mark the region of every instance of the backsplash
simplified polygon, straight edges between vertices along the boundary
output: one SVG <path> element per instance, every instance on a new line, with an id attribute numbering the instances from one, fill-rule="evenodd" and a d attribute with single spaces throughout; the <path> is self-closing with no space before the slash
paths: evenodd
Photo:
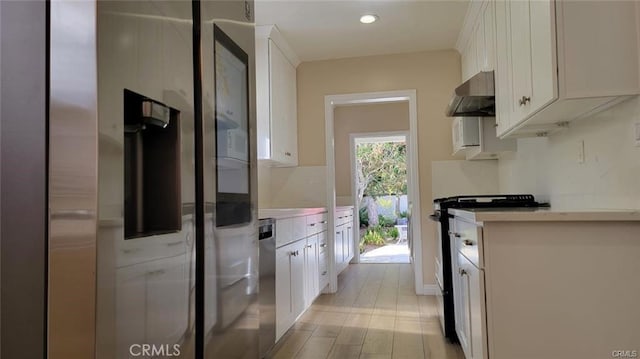
<path id="1" fill-rule="evenodd" d="M 547 138 L 530 138 L 518 140 L 518 152 L 499 159 L 499 173 L 500 189 L 502 193 L 528 192 L 533 193 L 539 200 L 548 201 L 557 209 L 640 209 L 640 147 L 635 147 L 633 125 L 640 120 L 640 100 L 636 98 L 622 103 L 589 118 L 572 122 L 567 130 L 553 135 Z M 579 163 L 579 151 L 581 141 L 584 141 L 584 163 Z"/>
<path id="2" fill-rule="evenodd" d="M 447 161 L 432 161 L 431 167 L 432 173 L 432 194 L 434 199 L 437 198 L 459 195 L 478 195 L 495 194 L 499 192 L 498 165 L 496 160 L 481 161 L 449 160 Z"/>
<path id="3" fill-rule="evenodd" d="M 304 207 L 326 207 L 326 166 L 299 166 L 301 167 L 283 168 L 271 168 L 270 179 L 269 206 L 263 206 L 260 203 L 260 208 L 281 208 Z M 263 190 L 262 186 L 259 190 Z"/>

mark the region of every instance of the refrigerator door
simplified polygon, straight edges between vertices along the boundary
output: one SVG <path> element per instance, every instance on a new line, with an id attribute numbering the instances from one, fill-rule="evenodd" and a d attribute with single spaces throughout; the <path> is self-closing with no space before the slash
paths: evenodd
<path id="1" fill-rule="evenodd" d="M 149 0 L 145 1 L 97 1 L 98 125 L 98 191 L 96 357 L 108 359 L 141 356 L 146 352 L 161 357 L 195 358 L 195 220 L 194 216 L 195 184 L 193 51 L 192 30 L 192 3 L 188 1 Z M 151 103 L 157 107 L 154 113 L 145 112 L 145 105 Z"/>
<path id="2" fill-rule="evenodd" d="M 259 317 L 258 312 L 258 245 L 256 147 L 255 78 L 253 1 L 204 1 L 200 3 L 200 33 L 203 140 L 202 149 L 203 163 L 204 224 L 204 296 L 203 358 L 258 358 Z"/>

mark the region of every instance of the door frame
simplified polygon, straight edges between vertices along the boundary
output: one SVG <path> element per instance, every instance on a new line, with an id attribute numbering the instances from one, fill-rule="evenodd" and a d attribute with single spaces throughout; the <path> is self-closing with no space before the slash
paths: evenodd
<path id="1" fill-rule="evenodd" d="M 420 193 L 419 182 L 417 127 L 417 97 L 415 89 L 406 90 L 330 95 L 325 96 L 324 106 L 325 110 L 326 185 L 328 220 L 329 229 L 328 233 L 329 251 L 329 258 L 334 258 L 335 228 L 336 197 L 335 184 L 335 157 L 334 134 L 334 108 L 341 105 L 382 103 L 395 102 L 409 102 L 409 109 L 408 168 L 414 169 L 408 175 L 409 187 L 415 189 L 409 198 L 410 206 L 412 206 L 412 216 L 416 219 L 411 221 L 409 230 L 411 238 L 413 238 L 413 249 L 414 257 L 412 263 L 414 274 L 416 294 L 424 294 L 422 257 Z M 337 277 L 338 273 L 333 259 L 329 263 L 329 292 L 335 293 L 338 288 Z M 358 229 L 354 225 L 354 231 Z"/>
<path id="2" fill-rule="evenodd" d="M 385 131 L 377 132 L 353 133 L 349 135 L 351 180 L 351 188 L 352 198 L 354 205 L 354 238 L 359 240 L 359 230 L 360 226 L 357 191 L 358 178 L 356 168 L 356 162 L 357 158 L 356 149 L 357 140 L 365 139 L 364 143 L 372 143 L 377 141 L 366 141 L 367 138 L 372 139 L 387 139 L 387 140 L 379 142 L 390 142 L 388 139 L 395 137 L 404 137 L 405 144 L 407 145 L 407 154 L 409 153 L 408 148 L 409 150 L 410 135 L 409 131 Z M 409 165 L 409 159 L 407 155 L 407 199 L 411 198 L 412 192 L 412 188 L 409 179 L 413 170 Z M 354 253 L 354 257 L 353 261 L 356 263 L 360 263 L 360 253 L 357 244 Z"/>

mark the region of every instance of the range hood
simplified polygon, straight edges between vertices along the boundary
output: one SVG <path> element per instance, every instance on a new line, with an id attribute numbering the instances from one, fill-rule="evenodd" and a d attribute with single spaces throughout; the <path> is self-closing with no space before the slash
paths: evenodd
<path id="1" fill-rule="evenodd" d="M 480 72 L 456 88 L 453 96 L 446 110 L 446 115 L 450 117 L 475 117 L 480 116 L 487 117 L 491 117 L 495 116 L 495 101 L 494 74 L 493 70 L 486 72 Z"/>

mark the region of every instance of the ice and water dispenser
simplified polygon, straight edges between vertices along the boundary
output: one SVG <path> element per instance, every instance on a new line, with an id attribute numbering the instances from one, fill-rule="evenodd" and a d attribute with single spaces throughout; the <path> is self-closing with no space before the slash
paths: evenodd
<path id="1" fill-rule="evenodd" d="M 180 160 L 180 112 L 146 96 L 124 89 L 124 141 L 125 147 L 124 158 L 125 216 L 125 239 L 149 236 L 159 234 L 181 231 L 181 191 Z"/>

